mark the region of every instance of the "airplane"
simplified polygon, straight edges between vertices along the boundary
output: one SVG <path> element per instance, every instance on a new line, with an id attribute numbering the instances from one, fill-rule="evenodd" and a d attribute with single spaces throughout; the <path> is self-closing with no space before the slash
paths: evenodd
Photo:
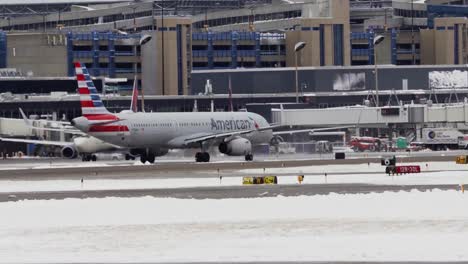
<path id="1" fill-rule="evenodd" d="M 105 107 L 93 83 L 89 72 L 84 65 L 79 62 L 74 62 L 82 112 L 82 116 L 72 119 L 71 124 L 81 131 L 111 144 L 129 149 L 131 154 L 140 156 L 140 161 L 154 163 L 156 157 L 167 154 L 169 149 L 200 148 L 200 152 L 195 153 L 195 162 L 210 162 L 210 157 L 206 147 L 211 144 L 217 144 L 220 152 L 229 156 L 244 156 L 246 161 L 253 161 L 252 144 L 269 143 L 274 136 L 273 129 L 277 127 L 269 124 L 266 119 L 256 113 L 248 112 L 182 112 L 160 113 L 131 112 L 111 113 Z M 315 129 L 301 130 L 310 132 L 322 130 L 337 129 L 335 128 L 327 128 L 325 129 Z"/>
<path id="2" fill-rule="evenodd" d="M 110 152 L 117 151 L 126 152 L 126 149 L 103 141 L 95 137 L 90 136 L 78 130 L 69 128 L 71 122 L 51 121 L 46 121 L 56 123 L 65 128 L 47 128 L 34 126 L 33 122 L 27 118 L 21 107 L 20 112 L 27 127 L 38 130 L 56 131 L 79 135 L 74 137 L 71 142 L 27 139 L 13 138 L 6 138 L 0 137 L 0 141 L 11 142 L 18 142 L 35 144 L 56 146 L 61 147 L 61 153 L 62 157 L 73 159 L 81 155 L 82 161 L 96 161 L 97 159 L 96 153 L 103 152 Z M 138 87 L 134 82 L 130 110 L 124 110 L 121 112 L 129 113 L 133 113 L 137 112 Z M 128 153 L 125 153 L 125 160 L 135 159 L 136 158 Z"/>
<path id="3" fill-rule="evenodd" d="M 143 112 L 131 113 L 111 113 L 105 108 L 86 68 L 83 64 L 76 62 L 75 68 L 83 115 L 72 120 L 71 124 L 81 131 L 111 144 L 130 149 L 132 155 L 138 154 L 142 163 L 149 162 L 154 163 L 155 157 L 165 155 L 169 149 L 181 149 L 198 147 L 202 150 L 196 153 L 195 158 L 196 162 L 209 162 L 210 156 L 206 150 L 207 142 L 218 142 L 220 152 L 232 156 L 244 156 L 246 161 L 251 161 L 253 157 L 252 152 L 252 144 L 268 143 L 273 136 L 272 128 L 266 120 L 258 114 L 247 112 L 185 112 L 163 113 L 147 113 Z"/>

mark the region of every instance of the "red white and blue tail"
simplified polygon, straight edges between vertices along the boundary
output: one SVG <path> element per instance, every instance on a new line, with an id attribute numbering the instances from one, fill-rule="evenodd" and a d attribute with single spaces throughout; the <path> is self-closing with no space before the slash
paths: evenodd
<path id="1" fill-rule="evenodd" d="M 96 89 L 88 71 L 85 66 L 79 62 L 74 62 L 76 75 L 80 97 L 81 108 L 82 110 L 82 115 L 89 120 L 110 121 L 114 120 L 118 120 L 118 117 L 110 113 L 105 107 Z"/>
<path id="2" fill-rule="evenodd" d="M 132 94 L 132 98 L 131 103 L 130 110 L 136 113 L 137 111 L 138 113 L 138 81 L 135 75 L 134 81 Z"/>

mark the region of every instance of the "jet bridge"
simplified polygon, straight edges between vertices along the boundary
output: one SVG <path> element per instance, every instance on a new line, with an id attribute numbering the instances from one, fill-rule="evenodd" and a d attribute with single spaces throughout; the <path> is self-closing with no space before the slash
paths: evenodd
<path id="1" fill-rule="evenodd" d="M 395 106 L 376 107 L 358 106 L 318 109 L 272 109 L 272 122 L 283 125 L 320 127 L 327 126 L 356 125 L 366 127 L 385 127 L 389 124 L 412 125 L 427 123 L 441 123 L 468 124 L 468 103 L 460 103 L 458 104 L 445 104 L 432 105 L 414 104 Z"/>

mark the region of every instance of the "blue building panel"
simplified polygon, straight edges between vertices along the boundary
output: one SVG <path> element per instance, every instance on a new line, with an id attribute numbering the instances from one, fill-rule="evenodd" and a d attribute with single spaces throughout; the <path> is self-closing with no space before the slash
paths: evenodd
<path id="1" fill-rule="evenodd" d="M 0 32 L 0 68 L 6 68 L 7 66 L 7 37 L 5 32 L 1 31 Z"/>
<path id="2" fill-rule="evenodd" d="M 74 76 L 74 66 L 73 62 L 74 62 L 73 43 L 73 34 L 70 32 L 68 32 L 67 35 L 67 57 L 68 71 L 68 76 Z"/>
<path id="3" fill-rule="evenodd" d="M 368 34 L 368 42 L 369 50 L 368 48 L 369 55 L 368 53 L 369 59 L 369 65 L 373 65 L 374 63 L 374 44 L 373 42 L 375 34 L 373 31 L 369 31 Z"/>
<path id="4" fill-rule="evenodd" d="M 324 25 L 322 24 L 320 24 L 320 31 L 319 33 L 320 37 L 319 41 L 320 45 L 320 66 L 324 66 L 325 64 L 325 44 L 324 37 L 325 39 L 324 32 Z"/>
<path id="5" fill-rule="evenodd" d="M 238 59 L 237 47 L 239 35 L 237 32 L 233 31 L 232 33 L 231 31 L 231 68 L 237 68 L 237 57 Z"/>
<path id="6" fill-rule="evenodd" d="M 341 24 L 334 24 L 333 27 L 333 32 L 334 40 L 333 38 L 334 54 L 334 65 L 336 66 L 340 66 L 344 64 L 343 54 L 345 53 L 343 52 L 344 46 L 344 34 L 343 25 Z"/>
<path id="7" fill-rule="evenodd" d="M 397 33 L 395 29 L 393 28 L 392 27 L 391 34 L 391 60 L 392 64 L 396 65 L 397 63 Z"/>
<path id="8" fill-rule="evenodd" d="M 207 53 L 208 68 L 211 69 L 212 69 L 214 65 L 213 60 L 213 34 L 212 32 L 208 32 L 207 36 L 208 48 L 207 46 L 208 55 Z"/>
<path id="9" fill-rule="evenodd" d="M 114 78 L 115 76 L 115 35 L 111 33 L 108 33 L 108 41 L 109 59 L 109 66 L 108 64 L 109 72 L 109 77 Z"/>
<path id="10" fill-rule="evenodd" d="M 93 49 L 93 65 L 92 67 L 94 70 L 93 74 L 98 77 L 99 73 L 96 69 L 100 68 L 99 67 L 99 37 L 98 33 L 94 31 L 93 33 L 92 31 L 93 41 L 92 39 Z"/>
<path id="11" fill-rule="evenodd" d="M 454 33 L 454 64 L 459 64 L 459 25 L 457 24 L 455 24 Z"/>
<path id="12" fill-rule="evenodd" d="M 427 24 L 430 29 L 434 28 L 434 19 L 438 17 L 467 17 L 468 15 L 468 6 L 456 5 L 427 5 Z"/>
<path id="13" fill-rule="evenodd" d="M 261 67 L 261 47 L 260 38 L 260 34 L 259 32 L 255 32 L 255 62 L 256 67 Z"/>

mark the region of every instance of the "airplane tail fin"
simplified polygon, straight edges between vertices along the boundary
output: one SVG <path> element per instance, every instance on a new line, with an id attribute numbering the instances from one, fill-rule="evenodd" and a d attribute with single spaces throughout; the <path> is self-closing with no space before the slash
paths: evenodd
<path id="1" fill-rule="evenodd" d="M 233 109 L 232 91 L 231 80 L 231 76 L 229 74 L 229 85 L 228 89 L 229 97 L 229 112 L 235 111 Z"/>
<path id="2" fill-rule="evenodd" d="M 134 81 L 132 94 L 132 98 L 131 103 L 130 110 L 134 112 L 138 112 L 138 81 L 135 75 Z"/>
<path id="3" fill-rule="evenodd" d="M 110 113 L 105 107 L 98 93 L 90 76 L 89 72 L 86 68 L 85 65 L 79 62 L 74 62 L 76 75 L 80 97 L 81 108 L 82 110 L 82 115 L 90 120 L 114 120 L 119 119 Z"/>

